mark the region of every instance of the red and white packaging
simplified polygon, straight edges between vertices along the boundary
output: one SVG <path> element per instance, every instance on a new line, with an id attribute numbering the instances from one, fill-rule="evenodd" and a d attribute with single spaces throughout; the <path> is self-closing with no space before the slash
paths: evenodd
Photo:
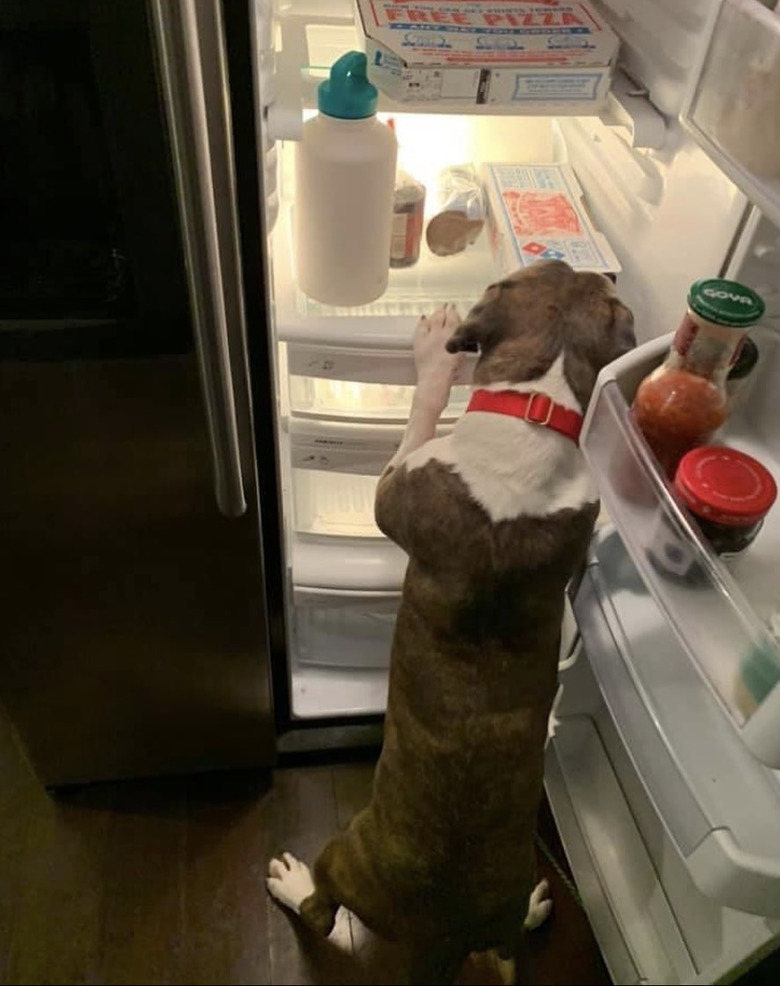
<path id="1" fill-rule="evenodd" d="M 524 114 L 570 111 L 574 103 L 582 115 L 597 113 L 608 91 L 619 47 L 618 38 L 586 0 L 447 0 L 356 0 L 356 24 L 363 37 L 372 82 L 390 97 L 400 102 L 443 101 L 456 104 L 521 106 Z"/>
<path id="2" fill-rule="evenodd" d="M 596 230 L 584 208 L 582 191 L 570 166 L 564 164 L 532 165 L 488 164 L 482 166 L 480 176 L 483 181 L 488 203 L 488 225 L 491 247 L 503 276 L 544 259 L 562 259 L 575 269 L 617 274 L 622 268 L 603 233 Z"/>

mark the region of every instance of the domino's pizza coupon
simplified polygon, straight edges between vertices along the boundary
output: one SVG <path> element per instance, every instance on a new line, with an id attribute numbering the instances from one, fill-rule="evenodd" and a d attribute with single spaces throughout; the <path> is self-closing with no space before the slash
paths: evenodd
<path id="1" fill-rule="evenodd" d="M 605 236 L 595 229 L 584 208 L 582 191 L 570 166 L 564 164 L 544 165 L 516 165 L 494 164 L 483 166 L 482 171 L 489 207 L 489 234 L 491 246 L 502 274 L 506 275 L 541 260 L 554 259 L 566 261 L 575 269 L 617 274 L 621 267 Z"/>

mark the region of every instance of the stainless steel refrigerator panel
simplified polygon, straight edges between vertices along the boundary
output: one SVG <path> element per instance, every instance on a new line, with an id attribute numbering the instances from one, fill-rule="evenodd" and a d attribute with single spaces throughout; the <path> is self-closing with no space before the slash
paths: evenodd
<path id="1" fill-rule="evenodd" d="M 226 518 L 215 505 L 211 451 L 195 356 L 132 360 L 0 364 L 0 556 L 4 565 L 0 602 L 0 694 L 42 781 L 48 785 L 269 763 L 274 753 L 274 730 L 266 642 L 265 607 L 255 490 L 246 490 L 250 509 L 239 519 Z"/>

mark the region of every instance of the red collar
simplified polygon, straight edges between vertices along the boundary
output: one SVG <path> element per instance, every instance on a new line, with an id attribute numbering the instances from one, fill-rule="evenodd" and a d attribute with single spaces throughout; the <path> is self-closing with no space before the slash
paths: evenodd
<path id="1" fill-rule="evenodd" d="M 508 415 L 555 430 L 578 444 L 580 432 L 583 424 L 583 415 L 554 402 L 548 395 L 535 391 L 525 393 L 512 390 L 494 391 L 475 389 L 465 411 L 480 411 Z"/>

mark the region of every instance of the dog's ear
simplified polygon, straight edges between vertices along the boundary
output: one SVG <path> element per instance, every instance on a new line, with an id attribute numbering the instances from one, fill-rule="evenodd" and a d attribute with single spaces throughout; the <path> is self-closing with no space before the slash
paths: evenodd
<path id="1" fill-rule="evenodd" d="M 500 285 L 492 284 L 487 288 L 479 302 L 473 306 L 446 344 L 446 348 L 449 353 L 468 352 L 478 352 L 483 348 L 494 327 L 491 323 L 498 317 L 498 313 L 494 311 L 495 303 L 500 299 L 501 291 Z"/>
<path id="2" fill-rule="evenodd" d="M 611 302 L 613 313 L 613 354 L 608 361 L 609 362 L 625 354 L 637 346 L 634 328 L 634 317 L 632 311 L 617 298 L 613 298 Z"/>
<path id="3" fill-rule="evenodd" d="M 446 344 L 446 350 L 452 354 L 463 352 L 478 352 L 484 335 L 483 328 L 478 319 L 469 317 L 461 323 Z"/>
<path id="4" fill-rule="evenodd" d="M 564 369 L 567 379 L 583 408 L 587 406 L 598 374 L 602 368 L 635 347 L 634 320 L 631 310 L 616 297 L 607 298 L 592 295 L 584 298 L 567 313 Z"/>

